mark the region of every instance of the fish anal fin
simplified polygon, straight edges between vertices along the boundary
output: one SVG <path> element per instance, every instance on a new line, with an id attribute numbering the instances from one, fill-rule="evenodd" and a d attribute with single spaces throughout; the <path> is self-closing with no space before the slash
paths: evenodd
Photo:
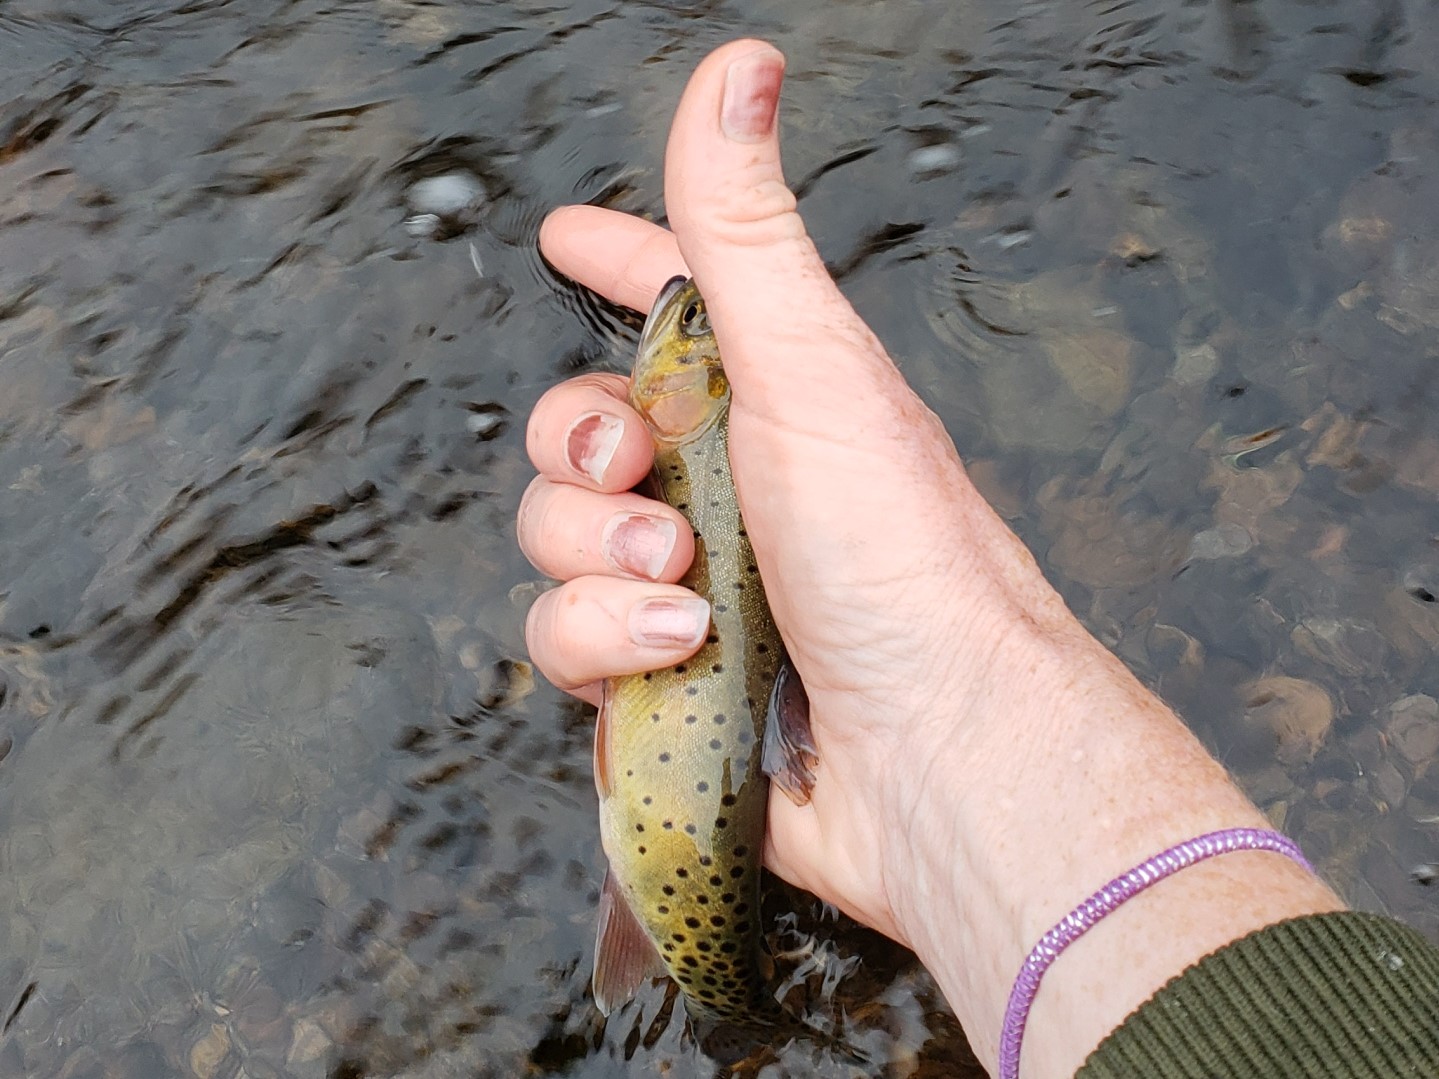
<path id="1" fill-rule="evenodd" d="M 608 683 L 604 690 L 602 702 L 598 710 L 595 734 L 593 766 L 597 791 L 602 800 L 608 798 L 613 788 L 612 758 L 611 751 L 611 718 L 613 691 Z"/>
<path id="2" fill-rule="evenodd" d="M 593 997 L 601 1013 L 607 1017 L 615 1010 L 631 999 L 645 982 L 668 975 L 663 962 L 620 890 L 612 872 L 607 872 L 599 903 L 596 950 L 592 984 Z"/>
<path id="3" fill-rule="evenodd" d="M 816 778 L 819 756 L 813 741 L 809 718 L 809 700 L 797 671 L 787 660 L 781 668 L 771 695 L 765 729 L 761 768 L 795 805 L 808 805 Z"/>

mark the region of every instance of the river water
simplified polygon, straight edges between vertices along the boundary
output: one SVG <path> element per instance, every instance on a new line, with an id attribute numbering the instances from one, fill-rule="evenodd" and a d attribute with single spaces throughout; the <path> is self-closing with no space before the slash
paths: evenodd
<path id="1" fill-rule="evenodd" d="M 522 615 L 537 586 L 513 542 L 526 413 L 545 388 L 578 371 L 627 366 L 636 321 L 555 278 L 535 253 L 537 225 L 551 206 L 585 200 L 660 217 L 662 142 L 685 76 L 712 46 L 745 33 L 775 40 L 791 61 L 782 118 L 788 168 L 812 232 L 840 283 L 953 433 L 979 482 L 1093 631 L 1164 695 L 1352 901 L 1439 933 L 1439 909 L 1412 871 L 1439 857 L 1439 424 L 1439 1 L 1411 0 L 826 3 L 407 0 L 7 0 L 0 16 L 0 1079 L 711 1075 L 658 986 L 604 1027 L 587 994 L 600 859 L 586 712 L 537 679 L 523 654 Z M 772 898 L 782 966 L 872 1064 L 860 1067 L 801 1044 L 751 1067 L 761 1076 L 969 1074 L 967 1049 L 934 986 L 909 955 L 798 896 Z"/>

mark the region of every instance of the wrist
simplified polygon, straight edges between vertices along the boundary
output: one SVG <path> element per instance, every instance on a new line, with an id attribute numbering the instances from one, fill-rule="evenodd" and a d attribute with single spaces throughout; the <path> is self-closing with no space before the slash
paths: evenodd
<path id="1" fill-rule="evenodd" d="M 991 1064 L 1009 989 L 1028 951 L 1045 931 L 1102 884 L 1176 842 L 1229 826 L 1267 827 L 1266 822 L 1172 713 L 1142 687 L 1107 651 L 1086 635 L 1021 630 L 1008 634 L 991 670 L 1026 673 L 1005 687 L 980 687 L 969 710 L 896 796 L 893 818 L 902 825 L 890 849 L 886 884 L 901 932 L 942 985 L 981 1060 Z M 1324 886 L 1274 854 L 1229 854 L 1176 875 L 1111 915 L 1054 966 L 1040 994 L 1030 1030 L 1069 1031 L 1052 1052 L 1081 1054 L 1063 1063 L 1072 1073 L 1090 1047 L 1173 974 L 1239 934 L 1286 917 L 1338 906 Z M 1123 950 L 1125 961 L 1117 965 L 1105 949 Z M 1097 969 L 1105 972 L 1102 986 L 1091 984 Z M 1042 1045 L 1032 1059 L 1046 1059 Z"/>

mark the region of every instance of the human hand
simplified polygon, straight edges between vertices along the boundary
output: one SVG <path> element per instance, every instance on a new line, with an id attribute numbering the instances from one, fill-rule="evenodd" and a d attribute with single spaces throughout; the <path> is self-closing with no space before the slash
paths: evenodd
<path id="1" fill-rule="evenodd" d="M 721 48 L 697 69 L 675 117 L 666 160 L 666 202 L 676 232 L 600 208 L 572 207 L 552 213 L 540 236 L 545 255 L 558 269 L 618 303 L 646 311 L 667 278 L 692 271 L 705 298 L 731 383 L 730 440 L 735 485 L 777 625 L 810 696 L 813 733 L 822 761 L 811 803 L 801 808 L 773 795 L 767 861 L 777 872 L 896 939 L 911 937 L 895 907 L 895 847 L 902 844 L 927 764 L 970 725 L 970 714 L 1020 687 L 989 685 L 988 664 L 998 643 L 992 629 L 1022 607 L 1033 620 L 1073 625 L 1027 553 L 975 492 L 942 425 L 910 390 L 882 347 L 830 280 L 783 183 L 774 117 L 784 61 L 768 45 L 746 40 Z M 521 545 L 537 567 L 567 583 L 537 600 L 529 621 L 529 645 L 536 663 L 556 684 L 596 703 L 603 678 L 680 662 L 702 641 L 704 619 L 686 631 L 684 603 L 696 600 L 675 585 L 694 554 L 688 527 L 676 511 L 628 492 L 649 473 L 653 451 L 644 425 L 625 403 L 626 381 L 618 376 L 585 376 L 551 390 L 537 406 L 529 427 L 530 454 L 540 473 L 523 500 L 519 529 Z"/>

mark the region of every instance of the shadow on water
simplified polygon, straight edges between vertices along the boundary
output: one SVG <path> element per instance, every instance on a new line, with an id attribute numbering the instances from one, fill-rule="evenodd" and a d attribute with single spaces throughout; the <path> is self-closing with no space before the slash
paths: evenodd
<path id="1" fill-rule="evenodd" d="M 1026 539 L 1087 625 L 1169 699 L 1352 899 L 1439 933 L 1439 915 L 1410 869 L 1439 859 L 1439 576 L 1434 357 L 1439 348 L 1439 147 L 1432 123 L 1439 28 L 1424 0 L 1375 0 L 1352 6 L 847 2 L 780 14 L 754 3 L 105 3 L 16 1 L 0 8 L 0 873 L 0 1076 L 105 1079 L 714 1073 L 662 986 L 603 1024 L 587 995 L 599 865 L 587 713 L 540 682 L 523 657 L 522 615 L 536 588 L 511 536 L 524 484 L 523 419 L 542 391 L 573 372 L 624 366 L 637 321 L 550 274 L 534 244 L 545 211 L 578 199 L 661 218 L 661 157 L 669 117 L 686 75 L 709 48 L 743 32 L 771 37 L 791 58 L 783 123 L 791 178 L 829 266 L 957 438 L 983 491 Z M 812 1044 L 778 1048 L 738 1069 L 753 1076 L 979 1074 L 935 986 L 907 954 L 794 894 L 771 899 L 783 977 L 873 1064 L 857 1069 Z"/>

